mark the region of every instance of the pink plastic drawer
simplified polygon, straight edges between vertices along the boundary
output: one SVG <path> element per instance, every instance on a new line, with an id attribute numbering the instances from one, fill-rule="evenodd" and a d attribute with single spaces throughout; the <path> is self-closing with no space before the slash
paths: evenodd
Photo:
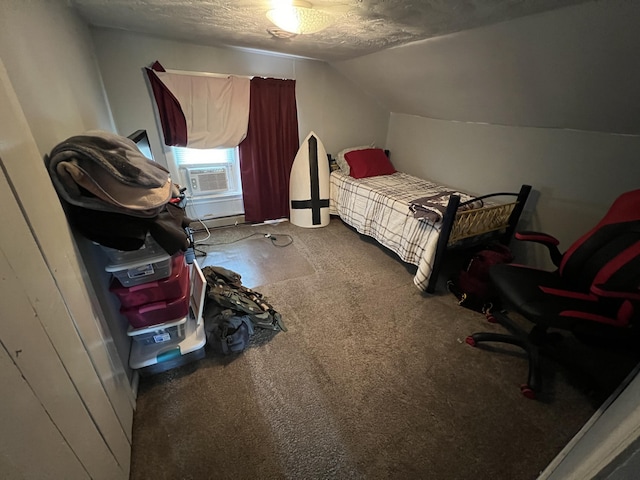
<path id="1" fill-rule="evenodd" d="M 126 316 L 131 326 L 135 328 L 140 328 L 169 322 L 184 317 L 188 314 L 189 306 L 189 292 L 182 297 L 172 300 L 150 303 L 127 309 L 121 309 L 121 313 Z"/>
<path id="2" fill-rule="evenodd" d="M 113 278 L 109 290 L 117 296 L 123 309 L 127 309 L 146 304 L 184 297 L 188 292 L 189 284 L 189 271 L 185 263 L 183 255 L 177 255 L 172 258 L 171 275 L 166 278 L 145 283 L 129 287 L 124 287 L 117 278 Z"/>

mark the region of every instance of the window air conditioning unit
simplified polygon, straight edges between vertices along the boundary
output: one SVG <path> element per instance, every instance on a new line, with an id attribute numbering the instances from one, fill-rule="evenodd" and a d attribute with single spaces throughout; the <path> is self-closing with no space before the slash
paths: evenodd
<path id="1" fill-rule="evenodd" d="M 216 166 L 202 166 L 185 168 L 189 190 L 192 196 L 198 196 L 216 194 L 223 194 L 232 190 L 231 182 L 232 178 L 232 173 L 230 170 L 230 165 L 220 165 Z"/>

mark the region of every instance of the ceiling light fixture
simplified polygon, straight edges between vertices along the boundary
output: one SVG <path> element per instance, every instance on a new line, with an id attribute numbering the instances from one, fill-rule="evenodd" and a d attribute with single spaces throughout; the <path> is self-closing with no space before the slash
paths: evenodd
<path id="1" fill-rule="evenodd" d="M 298 36 L 294 33 L 289 32 L 281 29 L 277 27 L 273 26 L 274 27 L 267 28 L 267 32 L 275 38 L 283 40 L 290 39 L 295 37 Z"/>
<path id="2" fill-rule="evenodd" d="M 267 18 L 282 30 L 296 34 L 310 34 L 318 32 L 326 28 L 331 24 L 332 18 L 329 14 L 321 10 L 314 9 L 308 1 L 292 0 L 276 7 L 266 13 Z"/>

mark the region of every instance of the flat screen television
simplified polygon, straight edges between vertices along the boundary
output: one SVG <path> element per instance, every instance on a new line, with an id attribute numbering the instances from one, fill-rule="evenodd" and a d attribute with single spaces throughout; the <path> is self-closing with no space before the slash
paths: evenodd
<path id="1" fill-rule="evenodd" d="M 134 132 L 128 136 L 137 146 L 143 155 L 144 155 L 151 160 L 154 160 L 146 130 L 141 129 Z"/>

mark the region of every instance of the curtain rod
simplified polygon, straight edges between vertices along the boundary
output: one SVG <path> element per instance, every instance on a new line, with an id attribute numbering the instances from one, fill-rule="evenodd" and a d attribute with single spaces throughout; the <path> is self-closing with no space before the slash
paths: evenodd
<path id="1" fill-rule="evenodd" d="M 278 77 L 266 77 L 259 75 L 245 75 L 227 74 L 207 72 L 200 72 L 169 69 L 164 70 L 169 73 L 186 75 L 201 76 L 213 77 L 218 78 L 226 78 L 232 76 L 251 79 L 255 77 L 268 78 L 275 78 L 283 80 L 292 80 L 288 78 Z"/>
<path id="2" fill-rule="evenodd" d="M 198 76 L 208 76 L 212 77 L 225 78 L 230 76 L 234 76 L 242 78 L 247 78 L 251 79 L 253 76 L 244 75 L 228 74 L 217 73 L 207 72 L 203 72 L 187 71 L 171 69 L 164 69 L 169 73 L 189 75 Z"/>

